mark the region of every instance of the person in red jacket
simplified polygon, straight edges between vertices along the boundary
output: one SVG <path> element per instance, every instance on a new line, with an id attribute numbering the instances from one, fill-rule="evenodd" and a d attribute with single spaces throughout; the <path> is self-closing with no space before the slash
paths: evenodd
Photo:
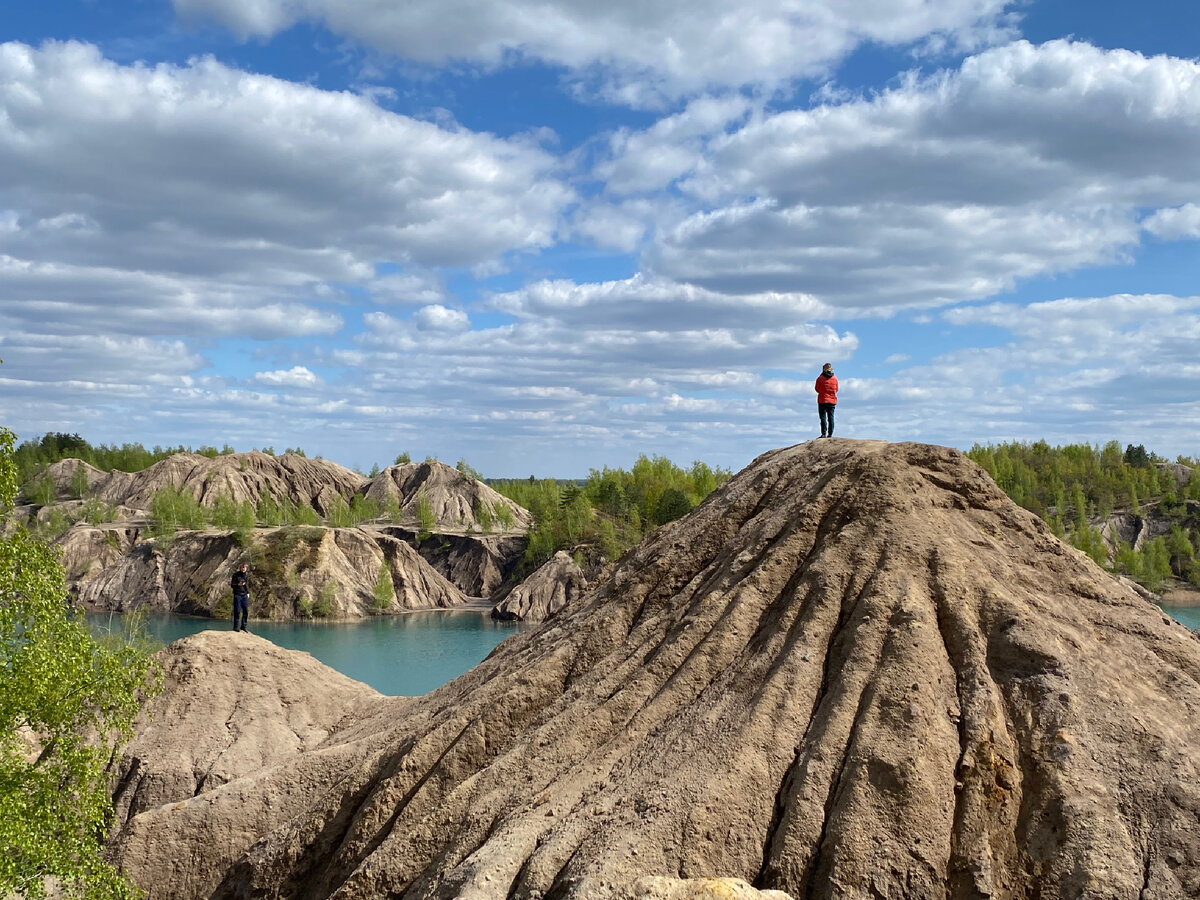
<path id="1" fill-rule="evenodd" d="M 837 402 L 838 382 L 831 363 L 825 363 L 822 368 L 822 372 L 817 378 L 815 384 L 821 428 L 821 437 L 832 437 L 834 430 L 834 413 Z"/>

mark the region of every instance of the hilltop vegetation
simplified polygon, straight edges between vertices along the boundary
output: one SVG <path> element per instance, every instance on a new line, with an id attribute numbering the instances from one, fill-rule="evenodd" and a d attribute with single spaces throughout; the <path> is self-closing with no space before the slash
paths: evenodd
<path id="1" fill-rule="evenodd" d="M 1083 444 L 1052 447 L 1044 441 L 1029 443 L 1014 442 L 974 447 L 966 454 L 985 469 L 1014 502 L 1042 517 L 1057 535 L 1087 553 L 1098 563 L 1157 592 L 1172 576 L 1200 587 L 1200 467 L 1195 459 L 1181 457 L 1172 463 L 1148 451 L 1141 445 L 1128 445 L 1123 452 L 1116 440 L 1099 447 Z M 1151 535 L 1133 543 L 1121 537 L 1120 520 L 1133 520 L 1140 535 L 1146 529 Z"/>
<path id="2" fill-rule="evenodd" d="M 523 565 L 528 572 L 549 560 L 559 550 L 588 546 L 611 561 L 638 542 L 652 529 L 686 515 L 732 474 L 727 470 L 697 460 L 686 470 L 664 457 L 641 455 L 630 470 L 607 468 L 592 470 L 583 484 L 552 479 L 494 480 L 491 487 L 532 513 L 535 521 Z"/>

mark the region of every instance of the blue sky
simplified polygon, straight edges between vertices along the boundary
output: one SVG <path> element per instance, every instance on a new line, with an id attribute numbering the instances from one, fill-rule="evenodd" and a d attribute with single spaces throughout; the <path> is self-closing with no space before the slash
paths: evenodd
<path id="1" fill-rule="evenodd" d="M 1200 292 L 1196 285 L 1200 208 L 1200 70 L 1188 2 L 1095 0 L 849 0 L 634 2 L 412 0 L 138 0 L 48 3 L 6 11 L 0 34 L 0 421 L 27 439 L 51 430 L 78 432 L 95 442 L 294 447 L 366 470 L 401 453 L 467 461 L 488 476 L 579 475 L 647 453 L 740 468 L 763 450 L 811 438 L 818 427 L 812 383 L 823 362 L 833 361 L 842 385 L 838 432 L 845 437 L 927 441 L 959 447 L 1007 439 L 1139 443 L 1166 455 L 1200 456 Z"/>

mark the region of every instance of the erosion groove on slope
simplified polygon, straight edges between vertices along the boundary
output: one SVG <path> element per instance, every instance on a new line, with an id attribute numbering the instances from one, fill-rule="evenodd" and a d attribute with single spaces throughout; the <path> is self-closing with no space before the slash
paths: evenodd
<path id="1" fill-rule="evenodd" d="M 114 855 L 151 897 L 282 898 L 631 898 L 644 875 L 674 879 L 737 878 L 796 897 L 1179 898 L 1200 894 L 1200 641 L 1052 536 L 1039 520 L 1014 506 L 975 465 L 948 448 L 833 439 L 764 454 L 688 516 L 659 530 L 623 559 L 609 578 L 540 629 L 509 638 L 478 668 L 421 699 L 364 698 L 323 740 L 179 803 L 164 803 L 130 816 L 113 844 Z"/>

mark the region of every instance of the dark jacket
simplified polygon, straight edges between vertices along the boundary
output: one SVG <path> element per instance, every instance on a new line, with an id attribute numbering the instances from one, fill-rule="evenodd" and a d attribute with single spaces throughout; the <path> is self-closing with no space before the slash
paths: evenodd
<path id="1" fill-rule="evenodd" d="M 235 596 L 245 595 L 249 595 L 249 588 L 248 573 L 236 569 L 231 578 L 231 586 Z"/>

